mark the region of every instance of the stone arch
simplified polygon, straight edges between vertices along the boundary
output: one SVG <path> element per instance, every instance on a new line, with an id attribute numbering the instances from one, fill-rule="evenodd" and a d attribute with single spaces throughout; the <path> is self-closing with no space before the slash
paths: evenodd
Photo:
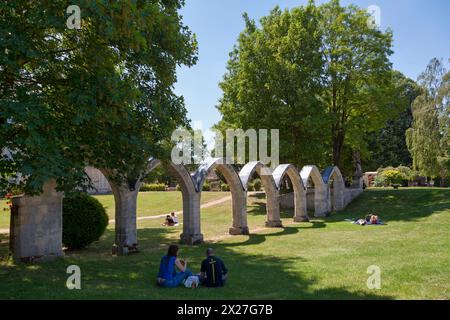
<path id="1" fill-rule="evenodd" d="M 328 209 L 330 212 L 342 210 L 344 207 L 344 201 L 345 183 L 342 175 L 340 169 L 336 166 L 330 166 L 325 169 L 322 174 L 324 182 L 327 186 L 329 197 L 329 202 L 328 200 L 329 207 Z"/>
<path id="2" fill-rule="evenodd" d="M 183 206 L 183 232 L 180 237 L 182 243 L 193 245 L 203 242 L 203 236 L 201 233 L 200 208 L 200 203 L 201 191 L 197 190 L 194 179 L 184 165 L 178 165 L 171 162 L 163 163 L 167 169 L 178 181 L 182 192 Z"/>
<path id="3" fill-rule="evenodd" d="M 284 164 L 278 166 L 273 173 L 274 180 L 276 185 L 279 191 L 281 189 L 281 185 L 285 176 L 287 175 L 291 181 L 293 186 L 294 192 L 294 206 L 295 212 L 294 217 L 294 221 L 299 222 L 306 222 L 310 220 L 307 214 L 306 195 L 306 190 L 304 186 L 303 181 L 296 167 L 290 164 Z"/>
<path id="4" fill-rule="evenodd" d="M 282 223 L 280 218 L 279 197 L 279 192 L 272 174 L 271 170 L 259 161 L 254 161 L 246 164 L 241 170 L 239 174 L 240 179 L 243 187 L 246 192 L 248 191 L 248 183 L 252 176 L 256 173 L 260 176 L 266 195 L 266 209 L 267 215 L 266 226 L 271 227 L 282 227 Z"/>
<path id="5" fill-rule="evenodd" d="M 327 189 L 320 172 L 316 166 L 312 165 L 309 165 L 302 168 L 300 175 L 307 190 L 308 190 L 308 182 L 310 178 L 314 185 L 314 211 L 315 211 L 314 215 L 317 217 L 325 217 L 328 211 L 327 196 Z"/>
<path id="6" fill-rule="evenodd" d="M 201 192 L 204 183 L 208 174 L 212 171 L 216 169 L 222 174 L 230 187 L 232 198 L 232 225 L 229 231 L 231 235 L 249 234 L 246 211 L 246 204 L 247 196 L 240 179 L 234 168 L 229 164 L 227 164 L 225 159 L 221 158 L 214 158 L 207 160 L 201 164 L 193 176 L 193 179 L 196 186 L 197 192 Z"/>

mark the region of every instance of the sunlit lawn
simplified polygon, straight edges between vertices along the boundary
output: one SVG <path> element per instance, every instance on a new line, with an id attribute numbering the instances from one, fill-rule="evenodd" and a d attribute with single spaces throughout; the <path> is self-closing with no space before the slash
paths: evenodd
<path id="1" fill-rule="evenodd" d="M 137 212 L 137 216 L 150 216 L 167 214 L 173 211 L 182 211 L 182 196 L 181 192 L 175 191 L 173 192 L 141 192 L 138 197 Z M 114 207 L 114 199 L 113 195 L 97 195 L 96 198 L 100 200 L 105 207 L 110 218 L 113 219 L 115 210 Z M 229 196 L 230 192 L 203 192 L 201 199 L 202 204 Z"/>
<path id="2" fill-rule="evenodd" d="M 138 230 L 140 253 L 125 257 L 111 257 L 110 251 L 113 240 L 113 225 L 100 240 L 83 251 L 67 253 L 64 259 L 49 263 L 33 265 L 14 265 L 9 261 L 0 266 L 0 298 L 121 299 L 353 299 L 450 299 L 450 279 L 450 190 L 440 189 L 403 189 L 399 190 L 368 190 L 345 210 L 326 219 L 303 224 L 292 223 L 289 212 L 282 213 L 285 229 L 264 229 L 265 213 L 264 199 L 252 199 L 249 209 L 249 225 L 253 235 L 229 237 L 227 232 L 231 222 L 231 210 L 229 202 L 215 207 L 202 210 L 202 231 L 206 241 L 204 245 L 193 247 L 181 246 L 180 255 L 189 260 L 189 267 L 196 273 L 205 250 L 208 246 L 213 246 L 231 270 L 228 285 L 224 289 L 210 290 L 202 288 L 194 290 L 183 288 L 168 290 L 157 288 L 154 283 L 160 258 L 165 252 L 168 244 L 178 241 L 182 226 L 175 228 L 163 228 L 157 220 L 140 221 Z M 82 272 L 82 290 L 66 290 L 65 283 L 67 278 L 66 267 L 72 264 L 80 265 Z M 376 213 L 386 222 L 385 226 L 357 226 L 343 220 L 349 218 L 363 217 L 369 213 Z M 366 285 L 367 268 L 373 264 L 381 268 L 381 290 L 369 290 Z M 5 256 L 7 251 L 7 237 L 3 235 L 0 254 Z"/>
<path id="3" fill-rule="evenodd" d="M 176 192 L 141 192 L 138 197 L 138 201 L 137 216 L 147 216 L 167 214 L 173 211 L 182 211 L 182 197 L 181 192 L 174 191 Z M 115 208 L 113 195 L 97 195 L 96 198 L 100 200 L 106 209 L 110 219 L 114 219 Z M 230 196 L 230 192 L 203 192 L 201 199 L 202 204 L 212 201 L 221 199 Z M 5 229 L 9 228 L 10 216 L 9 210 L 4 212 L 3 208 L 6 208 L 6 200 L 0 200 L 0 229 Z"/>

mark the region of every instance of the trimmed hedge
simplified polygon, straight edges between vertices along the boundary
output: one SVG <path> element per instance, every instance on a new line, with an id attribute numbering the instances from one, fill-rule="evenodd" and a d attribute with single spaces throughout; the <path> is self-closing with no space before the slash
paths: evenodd
<path id="1" fill-rule="evenodd" d="M 140 189 L 141 192 L 158 191 L 166 191 L 166 185 L 164 184 L 143 184 Z"/>
<path id="2" fill-rule="evenodd" d="M 109 219 L 105 209 L 99 201 L 93 197 L 83 193 L 78 193 L 65 197 L 63 200 L 63 244 L 70 249 L 73 250 L 81 249 L 98 240 L 103 234 L 108 224 Z"/>

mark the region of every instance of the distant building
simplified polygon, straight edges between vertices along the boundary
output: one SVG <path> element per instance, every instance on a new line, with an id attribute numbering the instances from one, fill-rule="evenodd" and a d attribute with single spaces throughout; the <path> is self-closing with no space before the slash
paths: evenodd
<path id="1" fill-rule="evenodd" d="M 366 187 L 372 187 L 374 181 L 378 175 L 378 172 L 365 172 L 363 176 L 363 181 Z"/>

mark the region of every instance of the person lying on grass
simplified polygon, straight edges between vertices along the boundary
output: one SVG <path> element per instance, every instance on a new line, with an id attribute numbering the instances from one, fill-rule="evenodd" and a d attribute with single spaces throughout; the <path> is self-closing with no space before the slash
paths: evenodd
<path id="1" fill-rule="evenodd" d="M 162 287 L 169 288 L 173 288 L 177 287 L 182 284 L 184 280 L 192 275 L 191 271 L 187 267 L 187 260 L 178 259 L 178 255 L 179 247 L 176 245 L 170 245 L 167 255 L 163 256 L 160 263 L 159 272 L 157 278 L 157 284 Z M 176 267 L 180 271 L 178 272 L 176 271 Z"/>
<path id="2" fill-rule="evenodd" d="M 206 252 L 207 258 L 202 261 L 201 265 L 200 282 L 203 286 L 210 287 L 223 287 L 225 283 L 227 277 L 228 271 L 223 262 L 220 258 L 214 256 L 214 252 L 212 248 L 208 248 Z"/>

